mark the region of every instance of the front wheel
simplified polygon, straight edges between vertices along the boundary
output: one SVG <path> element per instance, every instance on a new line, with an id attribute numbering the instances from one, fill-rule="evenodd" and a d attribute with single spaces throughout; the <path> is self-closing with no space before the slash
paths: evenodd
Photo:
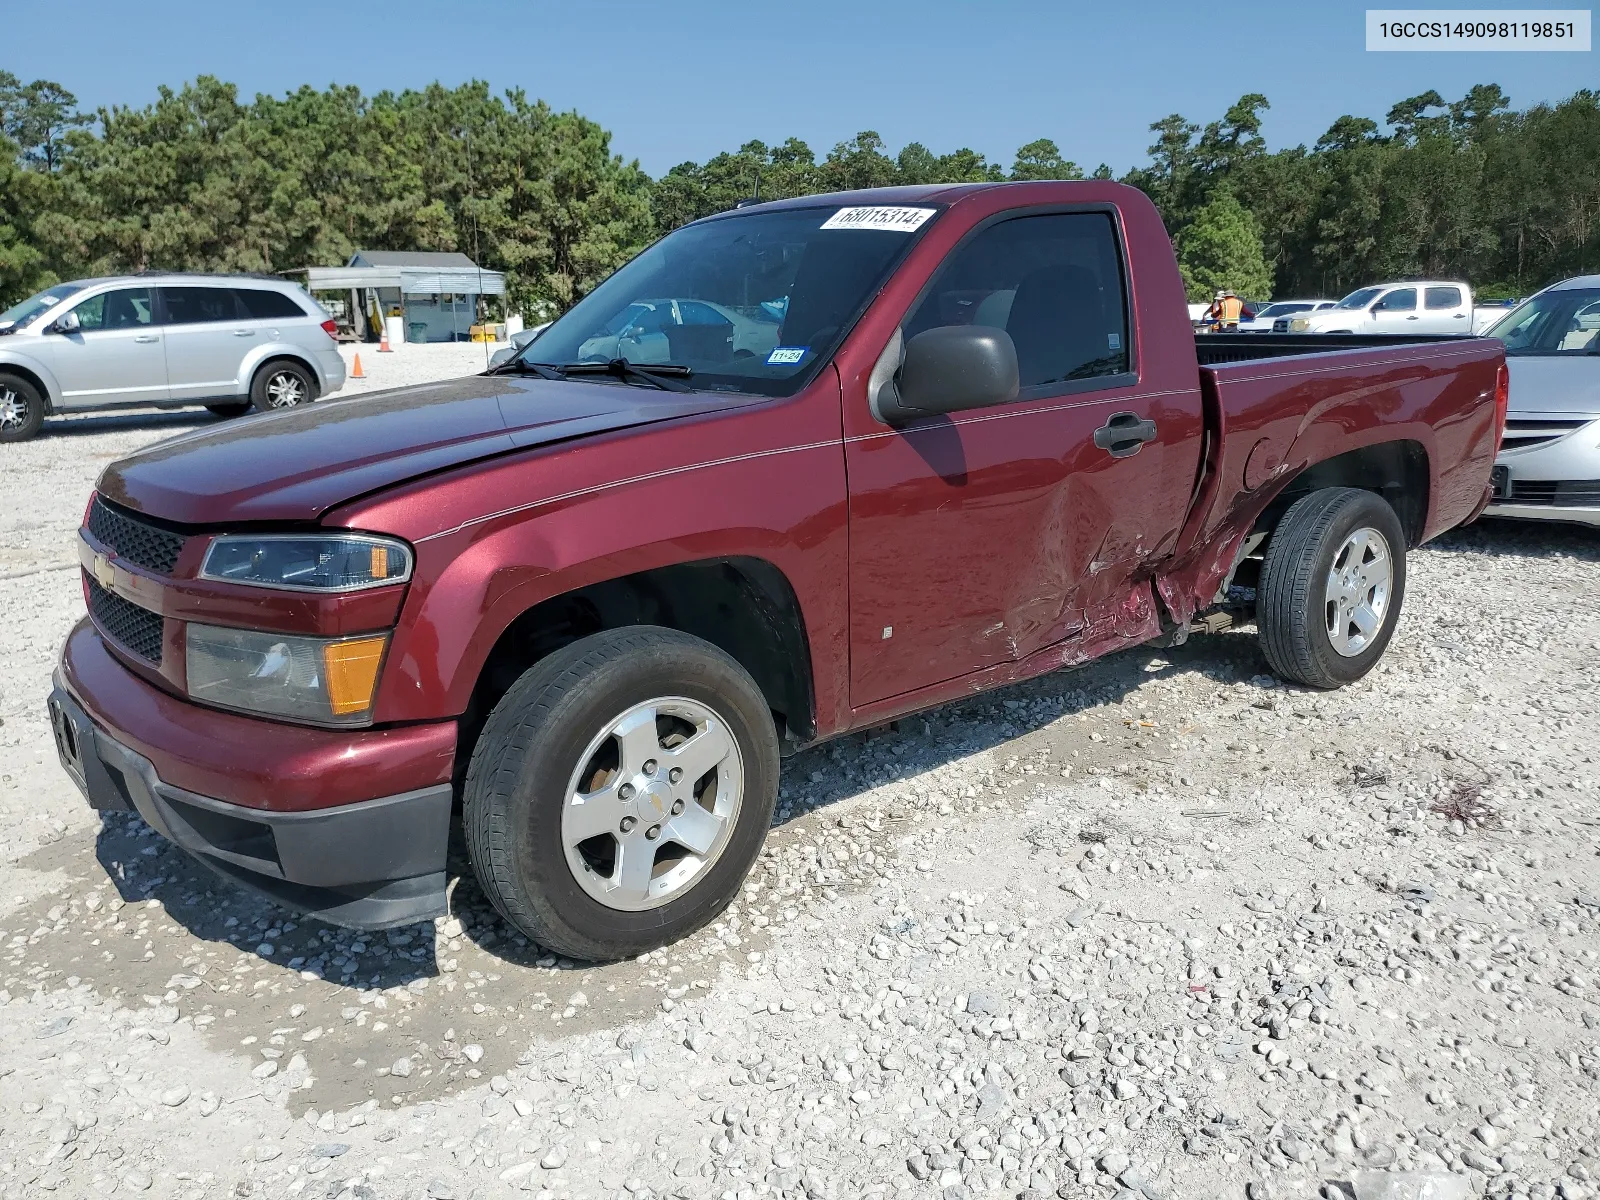
<path id="1" fill-rule="evenodd" d="M 312 402 L 316 397 L 316 384 L 310 373 L 305 367 L 290 361 L 269 362 L 255 374 L 251 390 L 251 402 L 258 410 L 269 412 L 295 407 Z"/>
<path id="2" fill-rule="evenodd" d="M 1284 514 L 1268 543 L 1257 592 L 1257 623 L 1262 649 L 1273 670 L 1283 677 L 1313 687 L 1331 689 L 1358 680 L 1372 669 L 1389 643 L 1401 609 L 1405 582 L 1405 533 L 1392 507 L 1378 494 L 1351 488 L 1328 488 L 1301 497 Z"/>
<path id="3" fill-rule="evenodd" d="M 0 374 L 0 442 L 15 442 L 27 440 L 37 435 L 43 424 L 45 405 L 38 389 L 24 379 L 11 375 Z"/>
<path id="4" fill-rule="evenodd" d="M 525 672 L 490 713 L 470 760 L 464 790 L 463 827 L 477 880 L 502 917 L 539 945 L 572 958 L 601 961 L 636 955 L 685 936 L 719 914 L 736 894 L 765 840 L 778 788 L 778 742 L 771 713 L 757 684 L 735 660 L 710 643 L 670 629 L 644 626 L 595 634 L 552 654 Z"/>

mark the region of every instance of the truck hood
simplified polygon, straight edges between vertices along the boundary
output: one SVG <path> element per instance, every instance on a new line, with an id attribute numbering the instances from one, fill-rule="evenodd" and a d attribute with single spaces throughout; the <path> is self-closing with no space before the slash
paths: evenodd
<path id="1" fill-rule="evenodd" d="M 1600 354 L 1568 354 L 1564 355 L 1507 355 L 1510 380 L 1509 411 L 1514 416 L 1600 416 Z"/>
<path id="2" fill-rule="evenodd" d="M 346 501 L 417 477 L 515 451 L 631 427 L 760 403 L 751 397 L 669 392 L 613 383 L 545 380 L 532 375 L 475 376 L 346 399 L 335 399 L 276 414 L 249 417 L 163 442 L 105 468 L 96 487 L 102 495 L 133 510 L 176 523 L 213 525 L 250 521 L 309 522 Z"/>
<path id="3" fill-rule="evenodd" d="M 1325 309 L 1311 312 L 1292 314 L 1290 320 L 1303 319 L 1309 322 L 1304 332 L 1321 332 L 1331 329 L 1345 329 L 1352 328 L 1364 320 L 1367 314 L 1361 310 L 1347 310 Z"/>

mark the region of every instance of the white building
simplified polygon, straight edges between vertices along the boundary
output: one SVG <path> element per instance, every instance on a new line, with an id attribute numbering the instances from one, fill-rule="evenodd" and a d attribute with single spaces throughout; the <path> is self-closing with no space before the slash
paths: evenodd
<path id="1" fill-rule="evenodd" d="M 378 341 L 382 320 L 399 316 L 404 340 L 414 342 L 468 341 L 470 327 L 479 322 L 479 297 L 505 295 L 504 274 L 481 268 L 462 252 L 392 251 L 359 250 L 344 267 L 307 267 L 307 289 L 311 292 L 337 292 L 347 302 L 357 336 L 369 341 Z"/>

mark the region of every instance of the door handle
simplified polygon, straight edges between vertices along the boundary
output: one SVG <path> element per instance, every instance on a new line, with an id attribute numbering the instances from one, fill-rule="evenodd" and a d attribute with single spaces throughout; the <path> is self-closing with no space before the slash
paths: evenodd
<path id="1" fill-rule="evenodd" d="M 253 337 L 256 331 L 248 329 L 240 329 L 233 331 L 235 337 Z"/>
<path id="2" fill-rule="evenodd" d="M 1107 451 L 1113 458 L 1123 458 L 1137 453 L 1144 443 L 1154 440 L 1157 436 L 1157 427 L 1153 421 L 1141 419 L 1135 412 L 1122 412 L 1112 416 L 1105 425 L 1095 431 L 1093 438 L 1095 446 Z"/>
<path id="3" fill-rule="evenodd" d="M 1417 315 L 1410 315 L 1405 319 L 1413 321 L 1421 319 Z"/>
<path id="4" fill-rule="evenodd" d="M 135 343 L 144 344 L 156 343 L 160 340 L 158 335 L 138 335 L 133 340 Z"/>

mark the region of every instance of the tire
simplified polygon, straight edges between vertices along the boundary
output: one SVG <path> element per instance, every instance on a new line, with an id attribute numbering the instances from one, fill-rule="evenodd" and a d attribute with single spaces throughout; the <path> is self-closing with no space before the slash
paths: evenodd
<path id="1" fill-rule="evenodd" d="M 253 404 L 250 400 L 241 402 L 210 404 L 205 405 L 206 409 L 217 417 L 226 419 L 240 417 L 251 411 Z"/>
<path id="2" fill-rule="evenodd" d="M 637 955 L 683 937 L 712 920 L 734 898 L 765 841 L 777 795 L 779 744 L 769 706 L 753 679 L 734 659 L 708 642 L 670 629 L 637 626 L 592 635 L 550 655 L 525 672 L 492 710 L 471 756 L 464 786 L 463 828 L 475 876 L 502 918 L 540 946 L 578 960 L 605 961 Z M 669 757 L 685 737 L 698 747 L 674 780 Z M 725 744 L 728 752 L 706 771 L 699 766 Z M 678 821 L 687 804 L 699 813 Z M 613 728 L 631 730 L 626 744 Z M 698 839 L 703 856 L 686 849 Z M 706 738 L 720 727 L 723 739 Z"/>
<path id="3" fill-rule="evenodd" d="M 43 397 L 35 386 L 20 376 L 0 373 L 0 443 L 27 441 L 37 435 L 42 427 L 46 407 Z"/>
<path id="4" fill-rule="evenodd" d="M 1268 543 L 1257 592 L 1257 624 L 1261 647 L 1270 666 L 1279 676 L 1315 688 L 1334 689 L 1364 677 L 1387 648 L 1401 610 L 1405 584 L 1405 533 L 1392 507 L 1376 493 L 1348 488 L 1329 488 L 1301 497 L 1284 514 Z M 1371 538 L 1358 544 L 1363 533 L 1376 535 L 1381 544 Z"/>
<path id="5" fill-rule="evenodd" d="M 317 395 L 316 382 L 311 372 L 301 364 L 290 360 L 281 359 L 269 362 L 257 371 L 251 386 L 251 403 L 258 411 L 275 412 L 313 402 Z"/>

